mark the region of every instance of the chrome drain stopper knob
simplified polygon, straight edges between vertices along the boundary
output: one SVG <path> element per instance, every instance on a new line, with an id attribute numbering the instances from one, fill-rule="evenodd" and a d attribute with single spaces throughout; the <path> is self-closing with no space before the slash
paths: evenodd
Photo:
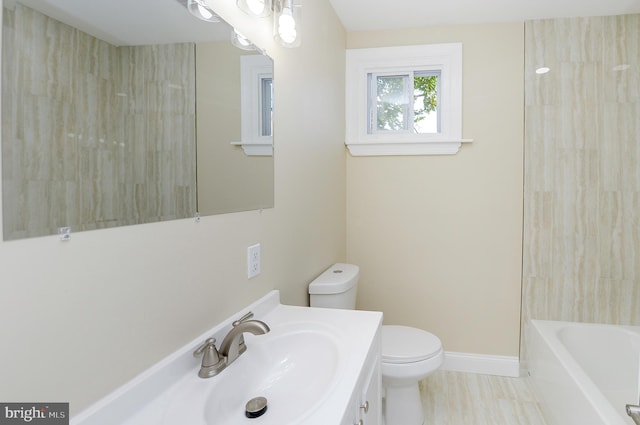
<path id="1" fill-rule="evenodd" d="M 245 416 L 248 418 L 257 418 L 261 416 L 266 413 L 267 409 L 267 399 L 264 397 L 255 397 L 247 402 L 245 408 Z"/>

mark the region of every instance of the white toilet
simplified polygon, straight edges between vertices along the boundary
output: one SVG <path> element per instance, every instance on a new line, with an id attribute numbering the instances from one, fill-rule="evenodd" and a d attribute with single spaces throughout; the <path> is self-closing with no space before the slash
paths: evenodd
<path id="1" fill-rule="evenodd" d="M 437 370 L 444 362 L 444 353 L 441 342 L 435 335 L 420 329 L 404 326 L 392 326 L 384 325 L 382 329 L 382 361 L 381 365 L 383 390 L 383 417 L 385 425 L 424 425 L 424 418 L 418 382 Z M 310 303 L 311 307 L 355 309 L 359 269 L 356 265 L 336 263 L 309 284 Z"/>

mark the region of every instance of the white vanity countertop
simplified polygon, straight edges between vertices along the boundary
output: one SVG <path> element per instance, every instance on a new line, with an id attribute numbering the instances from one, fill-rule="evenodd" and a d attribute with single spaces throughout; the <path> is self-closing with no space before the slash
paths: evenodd
<path id="1" fill-rule="evenodd" d="M 253 359 L 251 355 L 252 345 L 258 346 L 258 338 L 267 337 L 245 334 L 247 351 L 219 375 L 206 379 L 196 377 L 202 360 L 193 357 L 192 352 L 206 339 L 212 336 L 220 343 L 231 327 L 231 322 L 252 310 L 255 319 L 261 320 L 270 325 L 274 339 L 280 330 L 293 327 L 304 329 L 305 323 L 316 327 L 320 325 L 335 342 L 339 352 L 340 361 L 335 372 L 337 378 L 331 382 L 331 389 L 322 395 L 322 402 L 307 412 L 298 415 L 290 424 L 309 425 L 327 425 L 340 424 L 345 413 L 370 349 L 377 335 L 382 322 L 382 313 L 361 311 L 315 308 L 280 305 L 279 291 L 272 291 L 264 297 L 231 317 L 177 351 L 71 419 L 71 425 L 222 425 L 230 424 L 273 425 L 290 425 L 286 423 L 273 422 L 276 416 L 270 416 L 269 408 L 264 416 L 252 419 L 246 418 L 242 412 L 231 421 L 207 420 L 202 409 L 190 407 L 197 404 L 208 405 L 205 399 L 209 392 L 214 399 L 220 389 L 211 390 L 211 386 L 227 372 L 235 373 L 232 368 L 246 368 Z M 293 388 L 293 393 L 304 392 L 306 388 Z M 184 391 L 185 385 L 190 389 L 189 395 Z M 185 409 L 176 409 L 184 404 Z M 275 406 L 272 415 L 276 414 Z"/>

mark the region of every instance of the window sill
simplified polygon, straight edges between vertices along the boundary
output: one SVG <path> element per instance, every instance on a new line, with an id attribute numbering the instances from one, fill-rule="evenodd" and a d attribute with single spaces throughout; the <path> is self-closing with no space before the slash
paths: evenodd
<path id="1" fill-rule="evenodd" d="M 462 143 L 471 143 L 473 139 L 447 139 L 443 140 L 438 140 L 419 142 L 403 142 L 399 143 L 367 142 L 350 143 L 346 144 L 352 156 L 400 156 L 423 155 L 453 155 L 459 152 Z"/>
<path id="2" fill-rule="evenodd" d="M 273 144 L 268 142 L 231 142 L 231 145 L 243 147 L 242 148 L 246 156 L 273 156 Z"/>

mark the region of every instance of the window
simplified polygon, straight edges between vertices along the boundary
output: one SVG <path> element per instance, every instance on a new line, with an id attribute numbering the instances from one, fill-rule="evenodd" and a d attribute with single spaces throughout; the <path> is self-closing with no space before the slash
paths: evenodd
<path id="1" fill-rule="evenodd" d="M 273 79 L 270 75 L 260 77 L 261 94 L 260 101 L 260 118 L 261 122 L 260 125 L 261 131 L 260 135 L 271 137 L 272 135 L 272 124 L 273 102 Z"/>
<path id="2" fill-rule="evenodd" d="M 241 142 L 231 142 L 231 144 L 241 146 L 247 156 L 273 156 L 272 129 L 273 93 L 273 66 L 270 58 L 262 55 L 245 55 L 240 57 L 241 73 L 240 77 L 241 83 Z"/>
<path id="3" fill-rule="evenodd" d="M 436 134 L 440 132 L 439 108 L 438 95 L 441 70 L 423 71 L 410 71 L 402 74 L 396 73 L 388 74 L 370 73 L 367 76 L 369 90 L 368 99 L 368 134 L 379 132 L 385 133 L 394 132 L 406 132 Z"/>
<path id="4" fill-rule="evenodd" d="M 457 153 L 462 142 L 471 141 L 462 139 L 461 124 L 462 69 L 462 44 L 445 44 L 366 49 L 352 49 L 347 51 L 347 126 L 346 143 L 352 155 L 399 155 L 450 154 Z"/>

